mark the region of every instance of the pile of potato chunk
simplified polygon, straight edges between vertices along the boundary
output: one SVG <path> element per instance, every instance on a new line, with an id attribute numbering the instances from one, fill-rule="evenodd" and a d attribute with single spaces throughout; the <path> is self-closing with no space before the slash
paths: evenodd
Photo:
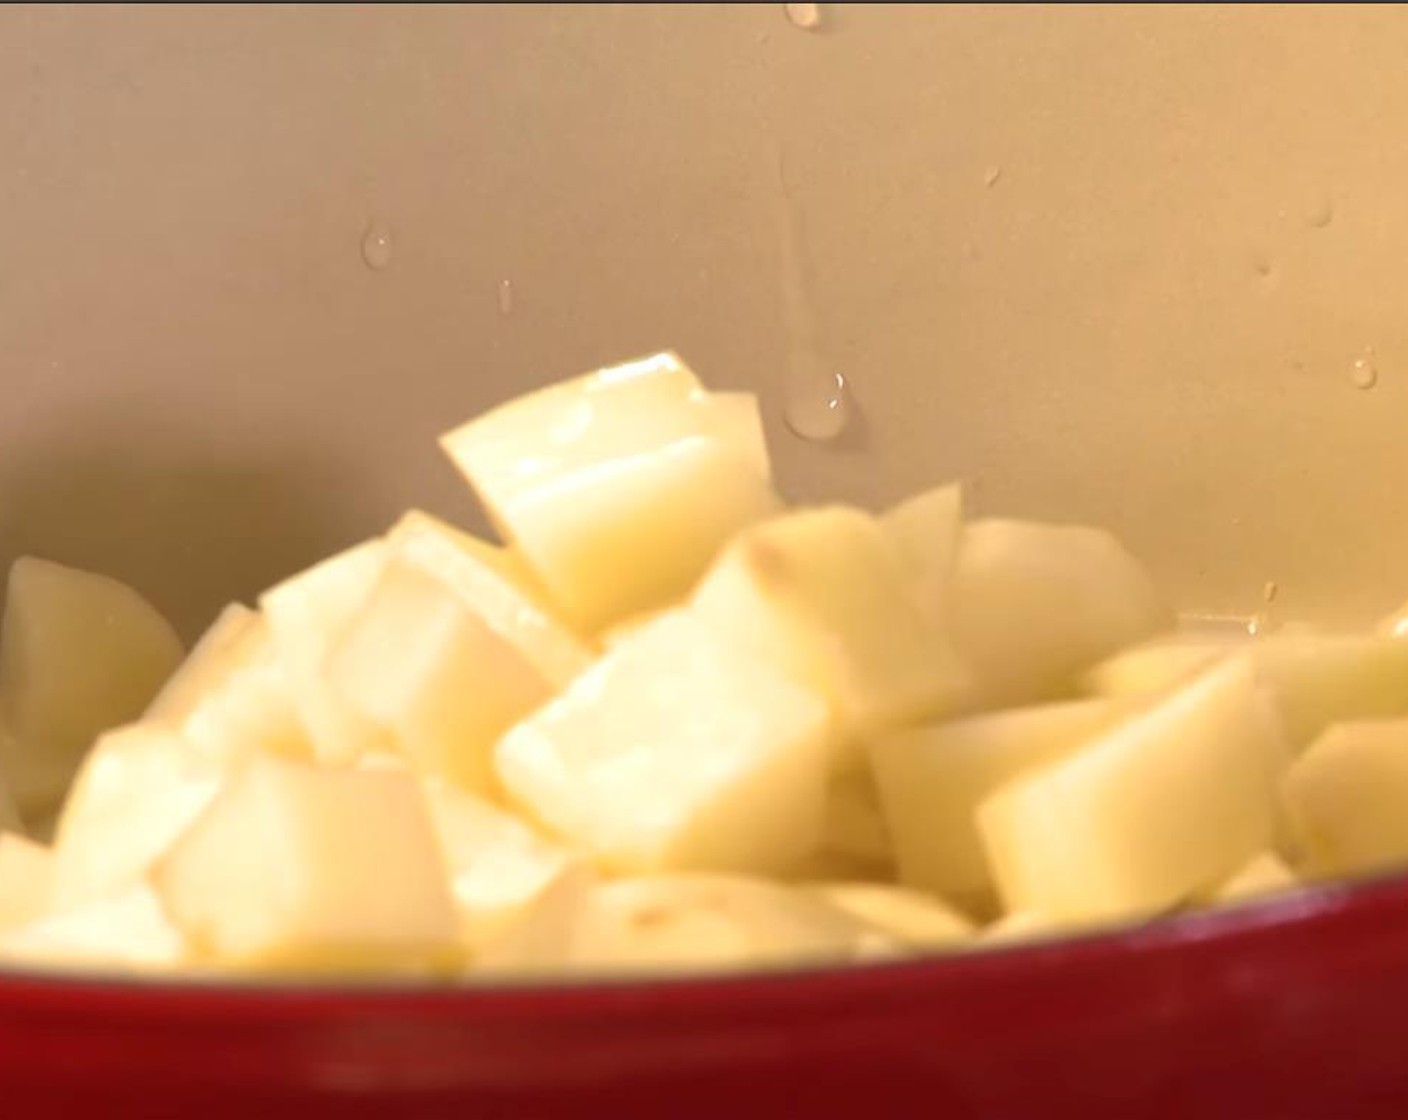
<path id="1" fill-rule="evenodd" d="M 839 505 L 788 507 L 776 493 L 755 397 L 707 391 L 675 355 L 665 353 L 562 382 L 499 407 L 443 437 L 503 543 L 479 539 L 422 512 L 221 614 L 188 656 L 152 607 L 117 582 L 32 558 L 13 566 L 0 646 L 0 963 L 222 975 L 541 976 L 744 968 L 881 959 L 1132 921 L 1408 862 L 1408 640 L 1397 617 L 1373 633 L 1324 635 L 1301 629 L 1242 639 L 1182 631 L 1143 569 L 1112 536 L 1095 528 L 965 517 L 958 485 L 939 486 L 878 514 Z"/>

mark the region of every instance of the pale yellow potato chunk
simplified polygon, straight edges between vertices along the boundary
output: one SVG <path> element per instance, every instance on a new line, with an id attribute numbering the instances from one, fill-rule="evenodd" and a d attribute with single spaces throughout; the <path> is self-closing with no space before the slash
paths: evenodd
<path id="1" fill-rule="evenodd" d="M 590 665 L 594 652 L 555 615 L 539 582 L 513 550 L 489 544 L 424 513 L 413 511 L 402 518 L 387 537 L 391 555 L 440 579 L 461 601 L 465 607 L 480 617 L 556 688 L 564 685 Z"/>
<path id="2" fill-rule="evenodd" d="M 1310 873 L 1321 876 L 1366 874 L 1408 864 L 1408 719 L 1358 721 L 1330 727 L 1296 760 L 1283 780 L 1282 795 L 1294 834 L 1302 847 Z"/>
<path id="3" fill-rule="evenodd" d="M 896 547 L 873 517 L 849 507 L 835 506 L 791 512 L 746 530 L 726 548 L 694 593 L 691 608 L 725 643 L 752 651 L 830 701 L 845 735 L 838 739 L 840 768 L 859 763 L 860 753 L 849 737 L 945 710 L 965 692 L 968 678 L 955 656 L 945 631 L 921 609 Z"/>
<path id="4" fill-rule="evenodd" d="M 247 763 L 154 869 L 153 880 L 173 921 L 207 959 L 238 968 L 347 972 L 448 967 L 457 956 L 458 929 L 441 851 L 417 782 L 393 770 L 330 769 L 262 756 Z"/>
<path id="5" fill-rule="evenodd" d="M 1059 698 L 1074 684 L 1079 674 L 1110 654 L 1171 626 L 1174 619 L 1144 569 L 1111 534 L 1090 527 L 995 519 L 968 523 L 960 539 L 953 586 L 953 616 L 957 646 L 976 676 L 979 702 L 989 707 Z"/>
<path id="6" fill-rule="evenodd" d="M 946 627 L 950 625 L 954 575 L 963 521 L 962 490 L 959 484 L 953 483 L 926 490 L 895 505 L 880 518 L 880 524 L 898 550 L 901 559 L 915 585 L 920 603 L 939 624 Z"/>
<path id="7" fill-rule="evenodd" d="M 115 580 L 32 557 L 18 559 L 11 569 L 0 646 L 0 711 L 10 735 L 0 737 L 0 767 L 20 815 L 31 822 L 55 811 L 83 757 L 101 732 L 138 718 L 182 659 L 182 645 L 168 622 L 134 590 Z"/>
<path id="8" fill-rule="evenodd" d="M 1021 708 L 896 731 L 869 741 L 868 751 L 895 850 L 900 881 L 913 888 L 964 901 L 989 893 L 994 886 L 975 817 L 979 805 L 996 790 L 1020 776 L 1064 757 L 1108 727 L 1114 718 L 1112 706 L 1104 700 L 1092 699 Z"/>
<path id="9" fill-rule="evenodd" d="M 552 696 L 551 685 L 511 642 L 470 609 L 444 583 L 422 569 L 396 559 L 387 565 L 376 588 L 330 658 L 326 675 L 344 700 L 386 733 L 393 745 L 424 773 L 443 775 L 473 790 L 492 796 L 495 791 L 491 752 L 499 737 L 513 724 Z"/>
<path id="10" fill-rule="evenodd" d="M 446 861 L 454 904 L 458 913 L 462 939 L 475 949 L 489 943 L 552 883 L 583 862 L 571 851 L 542 837 L 518 817 L 481 798 L 442 781 L 428 779 L 422 782 L 430 813 Z"/>
<path id="11" fill-rule="evenodd" d="M 226 766 L 194 750 L 177 733 L 162 725 L 142 723 L 109 732 L 99 740 L 78 774 L 60 816 L 53 848 L 53 895 L 56 907 L 68 910 L 119 894 L 142 882 L 151 868 L 208 806 L 225 781 Z"/>
<path id="12" fill-rule="evenodd" d="M 28 968 L 98 971 L 170 972 L 191 964 L 189 949 L 179 931 L 172 926 L 151 888 L 139 883 L 114 896 L 98 899 L 80 907 L 54 912 L 0 934 L 0 964 L 21 965 Z"/>
<path id="13" fill-rule="evenodd" d="M 608 866 L 621 871 L 707 870 L 767 873 L 781 870 L 816 847 L 820 836 L 830 752 L 831 727 L 826 703 L 766 664 L 722 641 L 683 610 L 663 617 L 629 635 L 558 696 L 510 731 L 496 747 L 497 775 L 512 798 L 551 831 L 588 851 Z"/>
<path id="14" fill-rule="evenodd" d="M 999 893 L 1008 911 L 1032 910 L 1062 920 L 1093 922 L 1155 913 L 1183 901 L 1225 877 L 1273 841 L 1274 789 L 1287 760 L 1287 750 L 1246 658 L 1234 658 L 1210 670 L 1164 698 L 1116 724 L 1073 753 L 1001 788 L 978 807 L 978 826 Z"/>
<path id="15" fill-rule="evenodd" d="M 1263 851 L 1253 857 L 1232 875 L 1222 882 L 1207 896 L 1207 901 L 1214 903 L 1226 903 L 1244 901 L 1291 888 L 1298 883 L 1296 875 L 1274 851 Z"/>
<path id="16" fill-rule="evenodd" d="M 584 974 L 688 969 L 731 969 L 845 961 L 891 943 L 881 930 L 811 892 L 747 877 L 715 875 L 654 876 L 601 883 L 590 890 L 572 924 L 567 964 Z"/>
<path id="17" fill-rule="evenodd" d="M 1084 680 L 1088 688 L 1099 695 L 1124 700 L 1152 696 L 1182 683 L 1210 667 L 1215 661 L 1237 651 L 1239 646 L 1230 642 L 1173 636 L 1139 644 L 1112 656 L 1091 669 Z"/>
<path id="18" fill-rule="evenodd" d="M 1254 657 L 1259 678 L 1272 693 L 1292 746 L 1299 749 L 1309 745 L 1323 730 L 1335 723 L 1408 714 L 1408 641 L 1376 635 L 1296 635 L 1271 635 L 1256 644 Z"/>
<path id="19" fill-rule="evenodd" d="M 225 609 L 149 709 L 142 722 L 164 725 L 179 733 L 192 749 L 213 763 L 228 764 L 254 753 L 270 753 L 299 758 L 313 757 L 314 750 L 294 692 L 293 675 L 261 614 L 235 603 Z"/>
<path id="20" fill-rule="evenodd" d="M 369 718 L 350 705 L 326 677 L 325 665 L 333 649 L 341 641 L 381 577 L 388 557 L 384 541 L 372 540 L 354 546 L 278 584 L 260 597 L 260 604 L 297 709 L 318 760 L 342 765 L 367 752 L 388 749 L 385 733 Z"/>
<path id="21" fill-rule="evenodd" d="M 955 945 L 972 937 L 975 931 L 971 921 L 934 896 L 899 887 L 875 883 L 839 883 L 819 885 L 811 889 L 823 900 L 892 937 L 904 945 L 917 949 Z"/>
<path id="22" fill-rule="evenodd" d="M 53 860 L 50 849 L 15 832 L 0 833 L 0 931 L 35 921 L 48 912 L 52 905 Z"/>
<path id="23" fill-rule="evenodd" d="M 443 437 L 442 446 L 470 483 L 501 532 L 531 564 L 571 623 L 584 633 L 595 633 L 624 618 L 683 598 L 721 544 L 742 527 L 776 510 L 778 502 L 767 474 L 759 470 L 756 442 L 724 419 L 692 373 L 673 354 L 661 354 L 544 388 L 493 410 Z"/>
<path id="24" fill-rule="evenodd" d="M 239 603 L 232 603 L 224 608 L 146 709 L 142 719 L 164 721 L 179 725 L 196 709 L 207 694 L 223 685 L 229 676 L 262 657 L 271 644 L 267 626 L 259 613 Z"/>

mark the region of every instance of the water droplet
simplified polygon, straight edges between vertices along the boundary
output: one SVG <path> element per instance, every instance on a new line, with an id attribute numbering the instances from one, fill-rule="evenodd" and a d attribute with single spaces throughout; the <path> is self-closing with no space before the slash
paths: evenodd
<path id="1" fill-rule="evenodd" d="M 784 6 L 787 19 L 794 26 L 807 30 L 815 30 L 821 25 L 821 15 L 819 3 L 786 3 Z"/>
<path id="2" fill-rule="evenodd" d="M 990 188 L 994 187 L 1002 176 L 1002 167 L 995 165 L 988 167 L 984 174 L 984 182 L 986 187 Z"/>
<path id="3" fill-rule="evenodd" d="M 1333 200 L 1327 196 L 1316 201 L 1309 209 L 1306 214 L 1306 223 L 1313 228 L 1325 228 L 1333 222 L 1334 213 Z"/>
<path id="4" fill-rule="evenodd" d="M 783 318 L 788 344 L 787 363 L 784 375 L 783 409 L 786 425 L 798 437 L 813 442 L 828 442 L 837 438 L 848 425 L 852 409 L 846 379 L 822 358 L 810 288 L 809 255 L 803 214 L 793 201 L 781 147 L 776 153 L 779 272 Z"/>
<path id="5" fill-rule="evenodd" d="M 814 376 L 804 381 L 797 381 L 791 386 L 785 408 L 785 420 L 788 427 L 798 437 L 811 442 L 829 442 L 839 437 L 849 423 L 850 413 L 849 389 L 845 377 L 839 373 L 824 377 Z"/>
<path id="6" fill-rule="evenodd" d="M 1267 581 L 1263 588 L 1263 601 L 1268 604 L 1272 603 L 1276 600 L 1279 589 L 1276 581 Z"/>
<path id="7" fill-rule="evenodd" d="M 1358 389 L 1365 391 L 1373 389 L 1378 382 L 1378 371 L 1373 350 L 1370 348 L 1354 360 L 1351 369 L 1351 383 Z"/>
<path id="8" fill-rule="evenodd" d="M 368 225 L 363 238 L 361 248 L 363 260 L 369 268 L 379 271 L 391 265 L 393 254 L 393 243 L 389 229 L 374 221 Z"/>
<path id="9" fill-rule="evenodd" d="M 499 281 L 497 287 L 497 303 L 499 314 L 504 317 L 510 316 L 513 312 L 514 296 L 512 281 L 506 278 Z"/>

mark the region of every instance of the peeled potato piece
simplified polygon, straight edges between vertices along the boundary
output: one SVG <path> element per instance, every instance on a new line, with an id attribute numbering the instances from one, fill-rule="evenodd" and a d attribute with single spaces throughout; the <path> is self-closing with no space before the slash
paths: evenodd
<path id="1" fill-rule="evenodd" d="M 487 543 L 422 512 L 411 511 L 398 522 L 387 538 L 388 550 L 396 560 L 418 568 L 440 580 L 469 609 L 497 633 L 553 685 L 560 688 L 586 668 L 592 660 L 592 650 L 559 619 L 549 605 L 545 590 L 515 550 Z"/>
<path id="2" fill-rule="evenodd" d="M 167 972 L 192 963 L 186 942 L 171 924 L 151 888 L 139 883 L 116 895 L 97 900 L 79 907 L 55 912 L 0 934 L 0 962 L 28 967 L 110 971 L 124 970 Z"/>
<path id="3" fill-rule="evenodd" d="M 834 506 L 791 512 L 751 528 L 728 545 L 694 593 L 691 609 L 723 642 L 755 653 L 830 701 L 845 734 L 839 768 L 856 765 L 861 756 L 848 737 L 945 710 L 966 690 L 967 676 L 955 657 L 945 631 L 921 607 L 897 548 L 873 517 L 853 508 Z"/>
<path id="4" fill-rule="evenodd" d="M 138 718 L 183 657 L 180 640 L 166 620 L 134 590 L 115 580 L 32 557 L 18 559 L 11 569 L 0 646 L 0 708 L 9 736 L 0 736 L 0 768 L 21 817 L 33 822 L 55 811 L 86 751 L 101 732 Z"/>
<path id="5" fill-rule="evenodd" d="M 962 526 L 962 492 L 959 484 L 953 483 L 924 491 L 894 506 L 880 518 L 880 524 L 898 550 L 901 560 L 914 583 L 920 604 L 940 626 L 950 626 L 954 575 Z"/>
<path id="6" fill-rule="evenodd" d="M 159 862 L 152 877 L 168 914 L 204 957 L 234 968 L 348 971 L 449 968 L 457 958 L 458 931 L 443 858 L 420 791 L 413 777 L 388 769 L 337 770 L 271 758 L 253 758 Z"/>
<path id="7" fill-rule="evenodd" d="M 1001 898 L 1009 911 L 1031 910 L 1061 920 L 1092 922 L 1153 914 L 1185 900 L 1230 874 L 1272 841 L 1275 825 L 1274 790 L 1288 759 L 1288 751 L 1245 657 L 1220 664 L 1152 705 L 1115 724 L 1071 754 L 996 791 L 978 809 L 979 828 Z"/>
<path id="8" fill-rule="evenodd" d="M 195 750 L 173 730 L 156 724 L 136 724 L 103 735 L 84 763 L 61 812 L 53 849 L 53 893 L 56 906 L 66 910 L 116 895 L 142 882 L 153 865 L 203 812 L 225 781 L 226 767 Z"/>
<path id="9" fill-rule="evenodd" d="M 974 814 L 985 798 L 1010 781 L 1067 755 L 1110 725 L 1114 717 L 1112 706 L 1104 700 L 1092 699 L 1020 708 L 905 729 L 874 738 L 867 744 L 882 807 L 895 848 L 900 880 L 908 886 L 967 903 L 989 894 L 994 886 Z"/>
<path id="10" fill-rule="evenodd" d="M 326 665 L 326 676 L 347 704 L 385 733 L 389 741 L 424 773 L 442 775 L 488 796 L 495 792 L 491 750 L 507 729 L 553 695 L 550 684 L 516 647 L 459 599 L 445 584 L 422 569 L 395 559 L 384 569 L 382 577 Z"/>
<path id="11" fill-rule="evenodd" d="M 496 747 L 496 772 L 506 791 L 548 829 L 618 871 L 707 870 L 764 873 L 780 871 L 816 847 L 819 842 L 830 753 L 831 726 L 825 703 L 769 666 L 722 641 L 687 612 L 679 611 L 655 620 L 622 639 L 596 665 L 507 734 Z"/>
<path id="12" fill-rule="evenodd" d="M 1408 640 L 1377 635 L 1331 635 L 1297 634 L 1273 635 L 1255 644 L 1254 655 L 1258 676 L 1273 697 L 1292 747 L 1299 749 L 1306 747 L 1325 729 L 1335 723 L 1408 714 Z"/>
<path id="13" fill-rule="evenodd" d="M 974 673 L 982 706 L 1010 705 L 1062 697 L 1074 684 L 1078 674 L 1114 652 L 1171 626 L 1173 618 L 1144 569 L 1114 537 L 1102 530 L 1081 526 L 994 519 L 968 523 L 960 540 L 953 584 L 953 616 L 957 646 Z"/>
<path id="14" fill-rule="evenodd" d="M 323 668 L 334 647 L 341 641 L 380 578 L 387 559 L 384 541 L 370 540 L 348 549 L 278 584 L 260 597 L 260 604 L 297 709 L 318 760 L 344 765 L 365 753 L 388 749 L 385 733 L 373 721 L 350 705 L 327 678 Z"/>
<path id="15" fill-rule="evenodd" d="M 459 917 L 462 936 L 466 944 L 477 949 L 490 942 L 550 885 L 583 862 L 567 849 L 542 837 L 515 815 L 446 782 L 430 779 L 423 782 L 423 788 L 449 873 L 452 896 Z"/>
<path id="16" fill-rule="evenodd" d="M 682 599 L 721 544 L 742 527 L 772 512 L 778 505 L 767 472 L 760 470 L 757 436 L 736 424 L 734 402 L 719 408 L 677 356 L 660 354 L 545 388 L 497 408 L 445 436 L 442 443 L 500 529 L 530 563 L 570 622 L 589 635 L 633 614 Z"/>
<path id="17" fill-rule="evenodd" d="M 1357 875 L 1408 865 L 1408 719 L 1358 721 L 1335 726 L 1322 733 L 1291 767 L 1282 784 L 1282 794 L 1293 829 L 1303 849 L 1311 872 L 1317 875 Z"/>

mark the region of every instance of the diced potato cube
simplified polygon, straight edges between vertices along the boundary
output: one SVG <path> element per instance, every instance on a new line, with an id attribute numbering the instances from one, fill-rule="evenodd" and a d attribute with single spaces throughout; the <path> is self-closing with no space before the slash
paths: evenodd
<path id="1" fill-rule="evenodd" d="M 1254 856 L 1236 872 L 1217 886 L 1208 897 L 1208 901 L 1218 903 L 1242 901 L 1288 889 L 1298 884 L 1296 876 L 1274 851 L 1263 851 Z"/>
<path id="2" fill-rule="evenodd" d="M 18 834 L 7 832 L 0 835 L 0 930 L 16 927 L 36 920 L 48 912 L 52 905 L 53 859 L 49 849 Z"/>
<path id="3" fill-rule="evenodd" d="M 67 910 L 122 893 L 142 881 L 153 865 L 210 803 L 224 782 L 225 768 L 193 750 L 178 734 L 157 724 L 138 724 L 104 734 L 83 764 L 62 811 L 54 845 L 53 893 L 56 907 Z"/>
<path id="4" fill-rule="evenodd" d="M 191 748 L 215 764 L 224 765 L 258 752 L 305 758 L 315 753 L 293 691 L 291 672 L 261 615 L 235 603 L 223 612 L 152 705 L 143 722 L 165 725 L 180 734 Z"/>
<path id="5" fill-rule="evenodd" d="M 1321 732 L 1334 723 L 1408 714 L 1408 641 L 1375 635 L 1273 635 L 1256 644 L 1254 657 L 1259 678 L 1274 697 L 1292 747 L 1299 749 L 1309 745 Z"/>
<path id="6" fill-rule="evenodd" d="M 1303 847 L 1309 871 L 1317 875 L 1360 875 L 1408 864 L 1408 719 L 1349 722 L 1328 728 L 1291 767 L 1283 781 L 1282 794 L 1294 832 Z"/>
<path id="7" fill-rule="evenodd" d="M 27 968 L 51 968 L 69 970 L 127 970 L 168 972 L 189 963 L 189 952 L 183 937 L 170 923 L 151 888 L 140 883 L 115 896 L 104 898 L 77 908 L 55 912 L 0 934 L 0 962 L 21 965 Z"/>
<path id="8" fill-rule="evenodd" d="M 267 625 L 260 614 L 239 603 L 232 603 L 223 610 L 145 711 L 143 720 L 158 720 L 179 725 L 196 709 L 207 694 L 223 685 L 229 676 L 262 657 L 271 646 Z"/>
<path id="9" fill-rule="evenodd" d="M 492 748 L 510 726 L 549 698 L 552 687 L 513 645 L 464 604 L 445 584 L 418 567 L 396 560 L 387 565 L 381 580 L 329 662 L 327 675 L 348 703 L 388 733 L 391 741 L 422 772 L 446 776 L 477 792 L 493 794 Z"/>
<path id="10" fill-rule="evenodd" d="M 814 848 L 819 840 L 830 751 L 830 722 L 825 703 L 763 663 L 723 642 L 685 611 L 664 616 L 628 636 L 562 693 L 508 733 L 496 748 L 497 773 L 506 791 L 550 830 L 585 848 L 614 869 L 639 872 L 667 869 L 768 872 L 782 869 Z"/>
<path id="11" fill-rule="evenodd" d="M 889 941 L 875 926 L 808 892 L 760 880 L 722 875 L 655 876 L 602 883 L 591 890 L 573 927 L 569 961 L 582 972 L 760 967 L 847 960 Z"/>
<path id="12" fill-rule="evenodd" d="M 1210 667 L 1218 659 L 1238 651 L 1239 646 L 1230 642 L 1175 636 L 1145 642 L 1118 653 L 1095 666 L 1086 676 L 1086 685 L 1100 696 L 1122 699 L 1148 697 L 1183 683 Z"/>
<path id="13" fill-rule="evenodd" d="M 1102 733 L 1074 753 L 1000 789 L 980 805 L 977 822 L 1000 894 L 1008 910 L 1034 910 L 1059 920 L 1096 921 L 1151 914 L 1182 901 L 1222 879 L 1271 842 L 1274 828 L 1273 791 L 1288 754 L 1246 658 L 1233 658 Z"/>
<path id="14" fill-rule="evenodd" d="M 842 768 L 859 762 L 859 750 L 849 744 L 849 732 L 863 733 L 943 710 L 965 692 L 968 678 L 953 654 L 947 635 L 920 607 L 896 548 L 874 518 L 858 510 L 837 506 L 789 513 L 751 528 L 729 545 L 696 590 L 691 607 L 712 630 L 735 648 L 750 649 L 830 701 L 847 736 L 837 741 L 846 747 L 838 763 Z"/>
<path id="15" fill-rule="evenodd" d="M 499 634 L 555 686 L 559 688 L 586 669 L 593 657 L 592 651 L 554 615 L 547 604 L 545 592 L 524 563 L 512 550 L 489 544 L 419 511 L 414 511 L 404 516 L 387 537 L 391 555 L 438 578 L 474 613 Z"/>
<path id="16" fill-rule="evenodd" d="M 1111 705 L 1104 700 L 1083 700 L 1015 709 L 902 730 L 873 739 L 867 744 L 880 795 L 881 803 L 894 843 L 900 880 L 913 888 L 966 902 L 990 893 L 993 884 L 974 815 L 985 798 L 1010 781 L 1065 756 L 1109 726 L 1114 717 Z"/>
<path id="17" fill-rule="evenodd" d="M 299 713 L 318 760 L 331 763 L 347 763 L 363 753 L 388 749 L 385 734 L 374 722 L 350 705 L 325 677 L 325 663 L 350 626 L 381 577 L 387 559 L 385 542 L 373 539 L 343 551 L 270 589 L 261 596 L 260 603 Z"/>
<path id="18" fill-rule="evenodd" d="M 976 675 L 983 704 L 992 706 L 1058 698 L 1074 683 L 1078 674 L 1118 650 L 1172 625 L 1172 617 L 1143 568 L 1110 533 L 1088 527 L 993 519 L 971 522 L 962 532 L 955 571 L 953 616 L 958 647 Z"/>
<path id="19" fill-rule="evenodd" d="M 457 930 L 443 858 L 419 788 L 412 777 L 392 770 L 342 770 L 262 757 L 252 759 L 160 862 L 152 875 L 169 915 L 200 952 L 223 964 L 239 967 L 345 971 L 449 966 L 454 959 Z"/>
<path id="20" fill-rule="evenodd" d="M 751 437 L 741 439 L 677 356 L 662 354 L 550 386 L 493 410 L 445 436 L 441 444 L 468 480 L 502 533 L 518 547 L 575 626 L 593 634 L 626 616 L 682 599 L 722 543 L 740 528 L 774 511 L 778 502 L 766 473 L 759 472 L 757 446 Z"/>
<path id="21" fill-rule="evenodd" d="M 87 750 L 102 731 L 138 718 L 183 657 L 181 643 L 168 622 L 134 590 L 114 580 L 33 557 L 18 559 L 11 568 L 0 646 L 0 709 L 10 736 L 0 738 L 0 766 L 21 816 L 30 822 L 54 811 Z"/>
<path id="22" fill-rule="evenodd" d="M 890 935 L 903 944 L 916 948 L 951 946 L 968 939 L 975 933 L 972 922 L 932 895 L 878 883 L 845 883 L 819 885 L 812 890 L 830 904 Z"/>
<path id="23" fill-rule="evenodd" d="M 448 868 L 453 899 L 459 915 L 462 937 L 470 947 L 486 945 L 547 887 L 581 862 L 570 851 L 545 839 L 517 817 L 472 794 L 432 779 L 424 782 L 424 792 Z"/>
<path id="24" fill-rule="evenodd" d="M 915 584 L 920 603 L 942 627 L 950 627 L 954 575 L 962 524 L 962 491 L 958 483 L 931 488 L 900 503 L 881 516 L 880 524 L 897 548 L 902 561 Z"/>

